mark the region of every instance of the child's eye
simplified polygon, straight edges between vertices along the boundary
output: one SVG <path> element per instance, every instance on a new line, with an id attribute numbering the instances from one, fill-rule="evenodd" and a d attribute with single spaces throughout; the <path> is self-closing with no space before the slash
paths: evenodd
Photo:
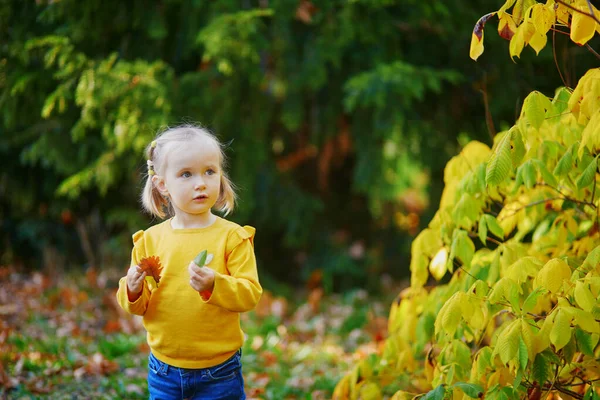
<path id="1" fill-rule="evenodd" d="M 214 175 L 216 172 L 212 169 L 208 169 L 206 172 L 207 175 Z"/>
<path id="2" fill-rule="evenodd" d="M 182 177 L 187 178 L 191 177 L 191 173 L 187 171 L 185 173 L 184 171 L 181 175 Z"/>

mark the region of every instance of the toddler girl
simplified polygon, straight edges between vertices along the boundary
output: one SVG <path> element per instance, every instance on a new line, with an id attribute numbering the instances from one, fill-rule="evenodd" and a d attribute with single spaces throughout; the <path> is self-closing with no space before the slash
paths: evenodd
<path id="1" fill-rule="evenodd" d="M 148 384 L 151 399 L 245 399 L 240 358 L 244 335 L 240 327 L 239 313 L 249 311 L 255 307 L 262 293 L 258 277 L 253 245 L 255 229 L 248 226 L 242 227 L 212 213 L 213 208 L 227 214 L 233 210 L 236 195 L 224 169 L 224 155 L 221 145 L 215 137 L 204 129 L 192 125 L 165 130 L 147 147 L 148 175 L 142 197 L 143 208 L 152 214 L 166 220 L 144 231 L 134 233 L 131 267 L 119 283 L 117 298 L 121 307 L 129 313 L 142 315 L 150 350 Z M 208 253 L 204 265 L 197 266 L 193 259 L 204 250 Z M 154 266 L 154 273 L 150 273 L 148 266 Z"/>

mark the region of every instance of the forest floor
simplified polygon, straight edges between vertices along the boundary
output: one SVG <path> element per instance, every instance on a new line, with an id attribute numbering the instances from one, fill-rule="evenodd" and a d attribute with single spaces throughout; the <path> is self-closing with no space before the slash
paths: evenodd
<path id="1" fill-rule="evenodd" d="M 141 318 L 124 313 L 117 304 L 115 296 L 118 276 L 116 271 L 99 273 L 92 269 L 85 274 L 52 276 L 43 273 L 21 274 L 8 267 L 0 267 L 0 399 L 144 399 L 148 397 L 146 385 L 148 348 Z M 256 310 L 242 315 L 242 326 L 247 336 L 243 349 L 242 363 L 248 399 L 330 399 L 337 381 L 361 359 L 379 351 L 386 335 L 389 306 L 402 285 L 389 285 L 388 289 L 374 297 L 359 289 L 342 294 L 324 295 L 322 289 L 304 290 L 292 296 L 275 296 L 267 288 Z"/>

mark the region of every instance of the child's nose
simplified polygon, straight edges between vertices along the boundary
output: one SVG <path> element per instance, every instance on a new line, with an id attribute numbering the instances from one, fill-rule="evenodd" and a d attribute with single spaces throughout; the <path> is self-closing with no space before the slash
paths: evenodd
<path id="1" fill-rule="evenodd" d="M 198 178 L 195 183 L 195 188 L 198 189 L 204 189 L 206 186 L 204 180 L 202 178 Z"/>

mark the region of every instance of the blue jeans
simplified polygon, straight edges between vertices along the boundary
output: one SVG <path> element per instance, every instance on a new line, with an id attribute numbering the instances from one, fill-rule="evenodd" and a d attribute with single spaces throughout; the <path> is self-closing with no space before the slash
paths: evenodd
<path id="1" fill-rule="evenodd" d="M 218 365 L 209 368 L 197 369 L 188 369 L 171 366 L 159 360 L 151 353 L 149 357 L 148 387 L 151 400 L 199 399 L 206 400 L 245 400 L 244 383 L 241 364 L 241 349 L 229 359 Z"/>

